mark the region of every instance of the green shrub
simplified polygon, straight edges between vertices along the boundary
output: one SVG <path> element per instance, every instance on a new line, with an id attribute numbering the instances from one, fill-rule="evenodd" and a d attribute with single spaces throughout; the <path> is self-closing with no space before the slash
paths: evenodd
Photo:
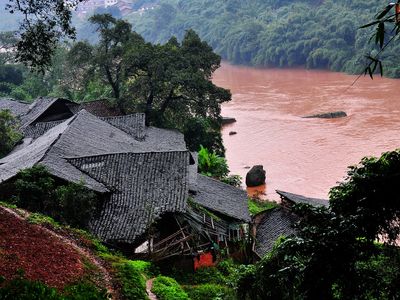
<path id="1" fill-rule="evenodd" d="M 108 294 L 106 290 L 104 289 L 100 290 L 92 284 L 90 283 L 84 282 L 78 284 L 67 287 L 64 292 L 64 296 L 65 300 L 104 300 L 108 299 Z"/>
<path id="2" fill-rule="evenodd" d="M 148 299 L 146 291 L 146 283 L 144 278 L 140 272 L 136 267 L 137 264 L 131 261 L 124 261 L 113 264 L 117 271 L 117 278 L 121 285 L 122 299 L 130 299 L 143 300 Z"/>
<path id="3" fill-rule="evenodd" d="M 83 183 L 76 184 L 74 183 L 70 183 L 66 185 L 58 187 L 55 192 L 55 196 L 54 200 L 59 208 L 59 216 L 58 216 L 63 223 L 68 224 L 75 227 L 83 228 L 87 228 L 88 223 L 92 215 L 96 208 L 97 200 L 96 194 L 85 187 Z"/>
<path id="4" fill-rule="evenodd" d="M 16 120 L 10 112 L 9 110 L 0 110 L 0 159 L 6 155 L 10 152 L 17 142 L 21 140 L 22 136 L 17 129 L 17 124 Z"/>
<path id="5" fill-rule="evenodd" d="M 135 261 L 131 261 L 131 264 L 143 275 L 147 278 L 150 278 L 159 275 L 160 272 L 159 271 L 157 267 L 153 264 L 151 262 L 139 260 L 133 260 Z"/>
<path id="6" fill-rule="evenodd" d="M 227 162 L 225 158 L 216 154 L 215 152 L 211 152 L 206 148 L 200 145 L 200 150 L 198 153 L 198 168 L 200 173 L 207 176 L 218 178 L 222 178 L 227 176 L 229 172 Z"/>
<path id="7" fill-rule="evenodd" d="M 28 222 L 32 224 L 36 224 L 40 225 L 45 224 L 49 224 L 55 228 L 61 227 L 60 226 L 53 218 L 43 215 L 39 213 L 31 213 L 27 219 Z"/>
<path id="8" fill-rule="evenodd" d="M 225 284 L 225 278 L 223 274 L 215 267 L 203 267 L 198 269 L 194 272 L 187 272 L 183 270 L 174 268 L 167 274 L 171 277 L 175 278 L 180 284 L 185 285 L 194 285 L 210 283 L 219 284 Z"/>
<path id="9" fill-rule="evenodd" d="M 33 212 L 52 213 L 56 211 L 56 206 L 54 202 L 54 197 L 55 183 L 44 166 L 37 165 L 31 168 L 23 170 L 18 173 L 18 178 L 15 182 L 14 186 L 16 199 L 16 203 L 18 206 Z"/>
<path id="10" fill-rule="evenodd" d="M 49 287 L 44 284 L 40 282 L 34 281 L 30 281 L 22 278 L 18 278 L 4 284 L 0 289 L 0 299 L 5 300 L 29 300 L 33 299 L 40 300 L 62 300 L 63 298 L 57 291 L 56 289 Z"/>
<path id="11" fill-rule="evenodd" d="M 211 152 L 206 148 L 200 145 L 200 150 L 198 153 L 198 171 L 203 175 L 210 177 L 212 177 L 225 183 L 236 187 L 240 187 L 242 178 L 238 175 L 229 175 L 229 169 L 225 157 L 218 155 L 215 151 Z"/>
<path id="12" fill-rule="evenodd" d="M 14 184 L 14 197 L 18 206 L 33 212 L 39 212 L 50 216 L 61 223 L 81 228 L 87 228 L 88 223 L 96 208 L 97 202 L 97 198 L 96 194 L 85 187 L 83 183 L 69 183 L 65 185 L 57 186 L 51 175 L 44 166 L 37 165 L 31 168 L 23 170 L 18 173 L 18 178 Z"/>
<path id="13" fill-rule="evenodd" d="M 204 285 L 192 286 L 185 286 L 184 289 L 188 294 L 191 300 L 235 300 L 235 291 L 225 286 L 213 284 L 202 284 Z"/>
<path id="14" fill-rule="evenodd" d="M 249 210 L 251 215 L 255 215 L 260 213 L 274 208 L 277 207 L 277 204 L 273 202 L 267 201 L 258 200 L 249 198 L 248 203 Z"/>
<path id="15" fill-rule="evenodd" d="M 188 295 L 177 282 L 175 279 L 168 277 L 159 275 L 154 281 L 153 284 L 152 292 L 156 295 L 158 299 L 163 300 L 189 300 L 189 296 Z"/>
<path id="16" fill-rule="evenodd" d="M 40 300 L 104 300 L 108 299 L 106 289 L 98 290 L 93 284 L 85 282 L 69 286 L 61 293 L 54 288 L 52 288 L 39 281 L 32 281 L 22 278 L 17 278 L 0 285 L 0 299 L 5 300 L 33 300 L 31 299 Z"/>
<path id="17" fill-rule="evenodd" d="M 195 273 L 194 274 L 194 284 L 203 284 L 207 283 L 220 284 L 224 284 L 225 282 L 225 278 L 221 272 L 215 267 L 203 267 L 198 269 L 197 269 Z"/>

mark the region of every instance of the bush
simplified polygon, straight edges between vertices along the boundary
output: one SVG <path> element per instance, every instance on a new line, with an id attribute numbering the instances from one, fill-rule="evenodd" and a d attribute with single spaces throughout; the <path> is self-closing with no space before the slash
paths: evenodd
<path id="1" fill-rule="evenodd" d="M 97 198 L 95 193 L 87 189 L 82 183 L 78 184 L 72 183 L 66 184 L 68 185 L 58 187 L 55 192 L 55 202 L 59 209 L 59 217 L 61 222 L 68 224 L 75 227 L 83 228 L 87 228 L 87 226 L 92 214 L 96 210 Z"/>
<path id="2" fill-rule="evenodd" d="M 204 175 L 212 177 L 218 178 L 226 177 L 229 172 L 228 166 L 225 158 L 218 155 L 214 152 L 210 152 L 207 148 L 200 146 L 200 150 L 198 154 L 198 164 L 199 172 Z"/>
<path id="3" fill-rule="evenodd" d="M 6 283 L 2 286 L 0 284 L 0 299 L 5 300 L 29 300 L 33 299 L 40 300 L 104 300 L 108 299 L 106 290 L 98 290 L 93 284 L 87 283 L 81 283 L 67 287 L 62 294 L 54 288 L 50 287 L 39 281 L 32 281 L 22 278 L 17 278 Z"/>
<path id="4" fill-rule="evenodd" d="M 169 277 L 163 276 L 159 276 L 154 280 L 153 285 L 152 292 L 161 300 L 189 300 L 188 294 L 187 294 L 177 282 L 175 279 Z"/>
<path id="5" fill-rule="evenodd" d="M 31 168 L 23 170 L 18 173 L 18 178 L 15 182 L 14 187 L 10 187 L 14 192 L 15 203 L 19 206 L 33 212 L 39 212 L 50 216 L 61 223 L 81 228 L 86 228 L 90 219 L 96 208 L 97 202 L 97 197 L 95 193 L 87 189 L 83 183 L 70 183 L 57 187 L 55 181 L 48 172 L 44 166 L 38 165 Z"/>
<path id="6" fill-rule="evenodd" d="M 27 219 L 28 222 L 32 224 L 39 224 L 37 225 L 49 224 L 53 227 L 56 228 L 60 227 L 60 225 L 50 217 L 43 215 L 39 213 L 31 213 Z"/>
<path id="7" fill-rule="evenodd" d="M 49 287 L 44 284 L 40 282 L 34 281 L 30 281 L 22 278 L 18 278 L 8 282 L 0 288 L 0 299 L 5 300 L 29 300 L 33 299 L 42 300 L 61 300 L 63 299 L 58 293 L 56 289 Z"/>
<path id="8" fill-rule="evenodd" d="M 122 299 L 130 299 L 143 300 L 148 299 L 146 291 L 146 283 L 144 278 L 137 267 L 137 263 L 130 261 L 121 261 L 113 264 L 117 271 L 117 277 L 121 285 Z"/>
<path id="9" fill-rule="evenodd" d="M 7 110 L 0 110 L 0 158 L 5 156 L 10 152 L 17 142 L 21 140 L 22 136 L 17 129 L 18 128 L 16 120 L 11 113 Z"/>
<path id="10" fill-rule="evenodd" d="M 67 300 L 104 300 L 109 299 L 107 291 L 105 289 L 99 290 L 92 284 L 90 283 L 85 282 L 67 287 L 64 292 L 64 299 Z"/>
<path id="11" fill-rule="evenodd" d="M 192 286 L 185 286 L 185 290 L 188 294 L 191 300 L 231 300 L 236 299 L 235 294 L 233 290 L 221 285 L 211 284 L 202 284 L 204 285 Z"/>
<path id="12" fill-rule="evenodd" d="M 248 198 L 248 204 L 249 210 L 251 215 L 256 215 L 260 213 L 277 207 L 277 204 L 273 202 L 260 200 L 250 198 L 249 200 Z"/>
<path id="13" fill-rule="evenodd" d="M 40 165 L 37 165 L 31 168 L 23 170 L 18 173 L 18 178 L 15 182 L 14 187 L 16 199 L 16 203 L 18 206 L 33 212 L 40 212 L 53 215 L 53 211 L 56 211 L 56 206 L 54 202 L 55 181 L 54 180 L 47 171 L 45 167 Z"/>

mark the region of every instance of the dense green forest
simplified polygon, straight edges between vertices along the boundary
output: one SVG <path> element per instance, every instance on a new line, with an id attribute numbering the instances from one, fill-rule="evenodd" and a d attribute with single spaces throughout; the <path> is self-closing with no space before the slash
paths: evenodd
<path id="1" fill-rule="evenodd" d="M 132 24 L 133 28 L 148 40 L 154 42 L 164 42 L 172 35 L 182 37 L 187 29 L 194 29 L 205 40 L 225 59 L 237 64 L 247 64 L 256 66 L 279 67 L 296 67 L 317 68 L 356 73 L 362 71 L 366 62 L 365 55 L 374 55 L 377 51 L 370 39 L 375 29 L 359 29 L 360 26 L 372 20 L 374 15 L 388 3 L 379 1 L 343 0 L 233 0 L 229 1 L 217 0 L 160 0 L 157 8 L 142 15 L 135 13 L 127 17 Z M 385 51 L 384 62 L 384 76 L 400 77 L 400 60 L 397 54 L 400 49 L 396 43 Z"/>
<path id="2" fill-rule="evenodd" d="M 375 28 L 359 29 L 360 26 L 371 21 L 376 13 L 382 10 L 386 2 L 368 0 L 364 1 L 358 0 L 234 0 L 227 1 L 219 0 L 156 0 L 132 1 L 134 10 L 148 2 L 154 3 L 155 9 L 140 13 L 136 11 L 124 17 L 116 7 L 99 8 L 92 13 L 110 13 L 115 17 L 123 17 L 133 25 L 133 29 L 140 34 L 148 41 L 155 43 L 165 43 L 172 35 L 182 39 L 187 29 L 194 29 L 203 40 L 207 41 L 222 58 L 236 64 L 270 67 L 300 67 L 357 73 L 363 70 L 367 61 L 365 55 L 374 55 L 379 51 L 371 39 Z M 400 49 L 398 43 L 393 43 L 385 52 L 382 58 L 384 62 L 384 75 L 390 77 L 400 77 L 400 60 L 397 54 Z M 87 20 L 74 16 L 73 25 L 77 27 L 78 39 L 94 43 L 99 40 L 94 28 Z M 11 15 L 2 8 L 0 14 L 2 21 L 0 31 L 13 30 L 18 28 L 17 22 L 18 16 Z M 0 4 L 3 8 L 7 0 L 0 0 Z"/>

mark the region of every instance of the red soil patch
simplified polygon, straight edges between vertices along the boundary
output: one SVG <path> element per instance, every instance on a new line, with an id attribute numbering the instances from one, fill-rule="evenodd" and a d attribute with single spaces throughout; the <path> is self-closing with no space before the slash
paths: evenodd
<path id="1" fill-rule="evenodd" d="M 79 253 L 69 245 L 64 243 L 39 226 L 31 224 L 6 211 L 5 209 L 0 207 L 0 275 L 8 279 L 15 277 L 20 269 L 24 270 L 24 274 L 27 279 L 41 281 L 52 287 L 62 288 L 66 285 L 75 281 L 84 274 L 84 267 L 81 261 Z"/>

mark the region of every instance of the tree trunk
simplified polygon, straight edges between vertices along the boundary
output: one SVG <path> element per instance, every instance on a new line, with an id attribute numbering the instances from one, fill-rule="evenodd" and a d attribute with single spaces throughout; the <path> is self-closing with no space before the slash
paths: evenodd
<path id="1" fill-rule="evenodd" d="M 145 112 L 145 124 L 146 126 L 150 126 L 150 121 L 152 110 L 153 103 L 154 97 L 154 92 L 152 88 L 151 88 L 150 92 L 147 98 Z"/>

